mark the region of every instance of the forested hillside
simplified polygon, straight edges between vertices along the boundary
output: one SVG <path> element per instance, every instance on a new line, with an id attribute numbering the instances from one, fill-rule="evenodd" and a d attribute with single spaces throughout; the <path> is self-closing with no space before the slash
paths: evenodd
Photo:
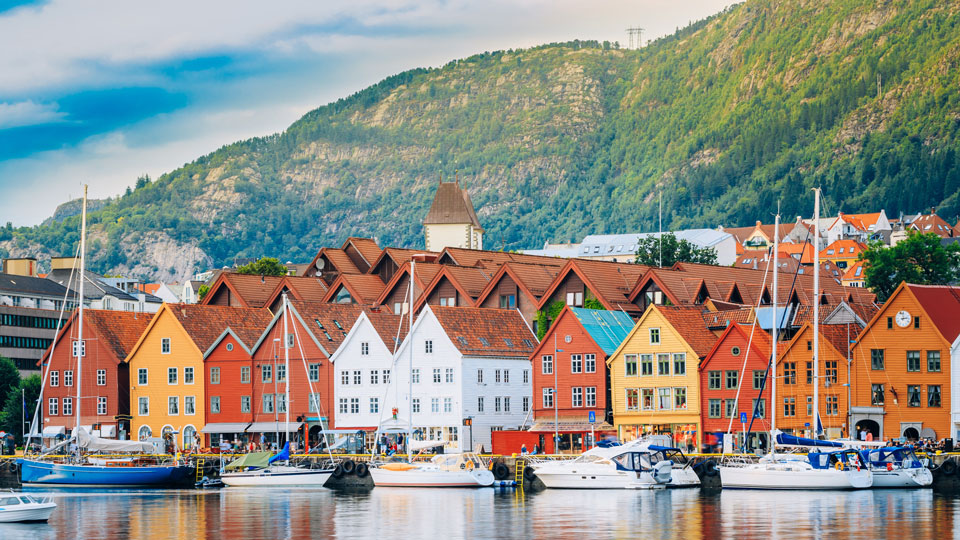
<path id="1" fill-rule="evenodd" d="M 755 219 L 769 220 L 779 199 L 785 219 L 812 212 L 807 188 L 823 185 L 827 213 L 869 211 L 884 207 L 889 215 L 934 208 L 953 223 L 960 208 L 957 157 L 960 115 L 960 1 L 908 0 L 751 0 L 635 51 L 606 43 L 577 41 L 528 49 L 483 53 L 436 68 L 400 73 L 351 96 L 311 111 L 281 134 L 234 143 L 150 182 L 142 178 L 134 189 L 90 214 L 93 268 L 167 279 L 184 277 L 195 267 L 226 264 L 236 256 L 274 255 L 284 260 L 307 261 L 321 245 L 337 244 L 350 235 L 375 236 L 384 245 L 423 245 L 421 225 L 437 181 L 455 177 L 468 188 L 486 231 L 485 246 L 510 249 L 580 238 L 585 234 L 648 230 L 655 226 L 656 192 L 663 191 L 666 226 L 679 227 L 751 224 Z M 16 255 L 73 253 L 78 235 L 76 215 L 29 228 L 0 230 L 0 249 Z"/>

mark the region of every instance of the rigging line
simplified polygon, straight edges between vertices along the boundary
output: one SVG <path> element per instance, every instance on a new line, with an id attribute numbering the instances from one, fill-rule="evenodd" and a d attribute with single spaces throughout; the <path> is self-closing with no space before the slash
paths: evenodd
<path id="1" fill-rule="evenodd" d="M 306 376 L 310 393 L 308 397 L 308 401 L 313 400 L 319 414 L 326 415 L 324 408 L 318 394 L 314 393 L 314 388 L 309 376 L 309 371 L 303 351 L 301 342 L 296 322 L 294 322 L 293 327 L 294 335 L 305 371 Z M 334 459 L 330 450 L 330 444 L 326 445 L 328 456 L 332 462 Z M 309 431 L 307 431 L 305 439 L 307 449 L 309 452 Z M 286 385 L 289 387 L 291 377 L 290 374 L 285 374 L 286 378 Z M 290 302 L 285 300 L 284 310 L 286 310 Z M 291 404 L 286 402 L 288 412 Z M 284 336 L 284 346 L 286 346 L 286 336 Z M 335 376 L 331 367 L 331 377 Z M 321 429 L 323 427 L 321 422 Z"/>
<path id="2" fill-rule="evenodd" d="M 399 358 L 398 354 L 399 346 L 399 337 L 402 331 L 403 323 L 403 312 L 401 311 L 392 355 L 391 368 L 391 374 L 398 373 L 398 366 Z M 380 407 L 377 428 L 375 434 L 375 441 L 379 441 L 383 417 L 384 407 Z M 415 277 L 411 271 L 408 281 L 408 284 L 404 299 L 410 299 Z M 413 308 L 413 302 L 411 302 L 406 312 L 411 328 L 412 326 Z M 400 384 L 397 382 L 396 393 L 396 398 L 397 408 L 399 409 Z M 410 394 L 411 406 L 408 408 L 410 416 L 409 422 L 412 427 L 412 402 L 413 396 Z M 385 402 L 390 387 L 392 383 L 385 388 L 384 401 Z M 413 347 L 412 339 L 408 341 L 408 347 Z M 397 377 L 392 377 L 392 381 L 400 381 Z M 412 369 L 408 376 L 412 378 L 413 374 Z M 414 266 L 408 262 L 412 270 Z M 374 448 L 378 447 L 375 443 Z M 409 447 L 409 440 L 407 444 Z"/>

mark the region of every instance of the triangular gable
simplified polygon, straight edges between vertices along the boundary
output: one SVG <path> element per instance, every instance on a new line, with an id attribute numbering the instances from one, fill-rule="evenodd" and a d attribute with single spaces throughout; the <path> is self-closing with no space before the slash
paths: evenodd
<path id="1" fill-rule="evenodd" d="M 36 365 L 41 366 L 44 361 L 47 360 L 54 349 L 67 334 L 68 329 L 70 329 L 78 316 L 79 309 L 74 309 L 67 321 L 62 325 L 50 347 L 45 350 Z"/>
<path id="2" fill-rule="evenodd" d="M 609 303 L 607 299 L 596 293 L 597 287 L 593 283 L 578 266 L 575 259 L 571 259 L 563 268 L 550 288 L 545 292 L 537 306 L 538 310 L 543 310 L 553 294 L 569 276 L 571 272 L 578 276 L 593 294 L 596 299 L 608 310 L 616 309 L 620 306 L 614 306 Z"/>
<path id="3" fill-rule="evenodd" d="M 758 342 L 763 339 L 763 336 L 759 336 L 758 333 L 764 333 L 763 329 L 754 329 L 754 338 L 752 342 L 750 340 L 750 334 L 740 323 L 733 322 L 726 328 L 717 340 L 700 365 L 698 369 L 701 371 L 705 370 L 707 366 L 713 359 L 717 352 L 723 347 L 725 342 L 732 333 L 736 333 L 742 337 L 745 341 L 750 342 L 750 348 L 756 356 L 762 359 L 765 358 L 769 360 L 766 353 L 759 349 Z M 751 327 L 756 328 L 752 324 Z"/>
<path id="4" fill-rule="evenodd" d="M 491 278 L 486 287 L 482 290 L 475 303 L 476 306 L 481 306 L 486 299 L 493 291 L 498 290 L 499 283 L 505 276 L 509 276 L 518 287 L 531 301 L 535 306 L 540 300 L 531 292 L 523 281 L 511 267 L 512 266 L 508 263 L 501 266 L 497 273 Z"/>
<path id="5" fill-rule="evenodd" d="M 807 328 L 810 328 L 812 333 L 812 324 L 809 322 L 805 322 L 798 330 L 792 338 L 778 355 L 777 364 L 779 365 L 788 352 L 798 343 L 804 340 L 802 337 Z M 846 357 L 846 353 L 838 350 L 829 339 L 828 340 L 821 331 L 818 343 L 822 348 L 824 343 L 837 355 L 841 357 Z M 811 361 L 813 356 L 811 350 Z"/>
<path id="6" fill-rule="evenodd" d="M 656 269 L 650 269 L 644 273 L 633 288 L 628 297 L 630 302 L 635 304 L 640 295 L 645 293 L 645 290 L 652 281 L 668 299 L 672 303 L 679 306 L 682 302 L 675 296 L 670 287 L 666 286 L 659 276 Z M 608 309 L 616 309 L 614 308 L 608 307 Z"/>
<path id="7" fill-rule="evenodd" d="M 431 293 L 441 284 L 444 279 L 448 280 L 467 302 L 469 302 L 469 305 L 459 307 L 474 307 L 477 305 L 471 296 L 466 290 L 450 272 L 448 267 L 444 267 L 424 289 L 420 296 L 416 301 L 414 307 L 414 312 L 418 311 L 426 304 Z"/>
<path id="8" fill-rule="evenodd" d="M 228 326 L 216 339 L 203 355 L 203 359 L 206 360 L 209 355 L 215 350 L 227 335 L 231 335 L 244 350 L 247 353 L 252 356 L 252 351 L 236 333 Z"/>
<path id="9" fill-rule="evenodd" d="M 288 305 L 291 310 L 293 316 L 300 322 L 301 326 L 307 333 L 310 338 L 323 353 L 329 358 L 331 354 L 323 347 L 318 339 L 313 332 L 311 328 L 305 321 L 293 305 L 288 302 Z M 274 328 L 278 321 L 280 321 L 284 311 L 281 308 L 273 317 L 260 337 L 254 345 L 250 348 L 251 352 L 251 356 L 253 356 L 270 334 Z"/>
<path id="10" fill-rule="evenodd" d="M 204 353 L 197 345 L 190 334 L 182 325 L 177 317 L 171 311 L 171 304 L 163 303 L 158 311 L 154 315 L 150 322 L 134 346 L 123 361 L 125 363 L 129 363 L 130 359 L 136 354 L 141 346 L 160 319 L 165 314 L 170 317 L 175 321 L 177 326 L 183 334 L 187 336 L 190 343 L 193 346 L 196 353 L 202 356 Z"/>
<path id="11" fill-rule="evenodd" d="M 226 276 L 227 272 L 221 272 L 202 300 L 198 303 L 201 305 L 211 305 L 214 298 L 222 294 L 227 290 L 237 298 L 241 304 L 241 307 L 251 307 L 243 296 L 239 293 L 235 287 Z"/>
<path id="12" fill-rule="evenodd" d="M 372 329 L 372 324 L 364 309 L 360 315 L 336 350 L 330 355 L 328 355 L 328 360 L 332 363 L 336 363 L 340 356 L 342 351 L 346 350 L 348 344 L 353 340 L 355 335 L 361 331 L 361 328 L 365 325 L 369 325 Z"/>
<path id="13" fill-rule="evenodd" d="M 656 308 L 656 304 L 650 304 L 640 317 L 636 322 L 633 328 L 623 340 L 618 348 L 607 358 L 606 363 L 609 368 L 613 361 L 622 354 L 622 351 L 626 345 L 631 341 L 650 315 Z M 689 345 L 681 338 L 681 339 L 688 348 L 689 352 L 693 352 Z"/>

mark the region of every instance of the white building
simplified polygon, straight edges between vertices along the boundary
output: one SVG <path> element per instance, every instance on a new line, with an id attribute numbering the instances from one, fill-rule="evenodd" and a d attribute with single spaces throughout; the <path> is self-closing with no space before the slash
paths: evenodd
<path id="1" fill-rule="evenodd" d="M 587 235 L 580 244 L 546 244 L 542 250 L 522 250 L 524 254 L 602 260 L 618 262 L 633 262 L 640 241 L 648 237 L 658 237 L 660 232 L 617 234 L 605 235 Z M 685 240 L 701 248 L 712 248 L 717 256 L 717 265 L 728 266 L 736 262 L 738 242 L 734 236 L 726 232 L 710 229 L 688 229 L 676 231 L 665 231 L 664 234 L 674 234 L 678 240 Z"/>
<path id="2" fill-rule="evenodd" d="M 453 247 L 482 250 L 484 229 L 482 228 L 467 191 L 459 187 L 459 182 L 449 183 L 440 182 L 430 209 L 424 221 L 425 247 L 427 251 L 440 252 L 446 247 Z"/>
<path id="3" fill-rule="evenodd" d="M 412 413 L 415 439 L 444 441 L 451 450 L 466 451 L 481 446 L 486 450 L 491 449 L 491 430 L 516 429 L 531 422 L 532 390 L 529 356 L 536 345 L 536 339 L 517 310 L 431 306 L 427 305 L 415 320 L 411 336 L 406 336 L 393 356 L 391 343 L 396 333 L 396 324 L 386 320 L 388 316 L 399 322 L 400 316 L 363 313 L 332 358 L 336 374 L 334 392 L 337 429 L 375 429 L 379 426 L 395 432 L 404 432 Z M 389 383 L 384 383 L 384 369 L 388 371 Z M 469 418 L 473 426 L 463 426 Z M 410 390 L 412 374 L 412 401 Z"/>

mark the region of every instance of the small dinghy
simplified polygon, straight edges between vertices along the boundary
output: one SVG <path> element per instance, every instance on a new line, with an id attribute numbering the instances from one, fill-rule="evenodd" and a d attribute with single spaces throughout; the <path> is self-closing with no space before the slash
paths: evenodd
<path id="1" fill-rule="evenodd" d="M 0 523 L 27 522 L 46 522 L 57 506 L 50 498 L 38 498 L 22 493 L 11 492 L 0 494 Z"/>

